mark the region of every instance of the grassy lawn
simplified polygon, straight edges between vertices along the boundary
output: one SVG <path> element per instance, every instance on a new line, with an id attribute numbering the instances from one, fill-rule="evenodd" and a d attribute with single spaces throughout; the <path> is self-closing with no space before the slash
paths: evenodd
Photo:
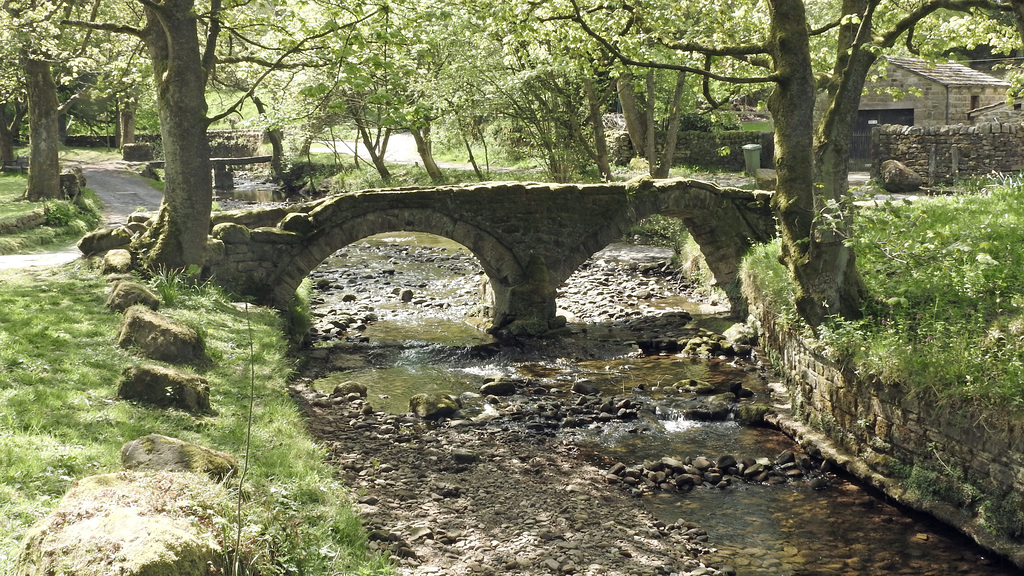
<path id="1" fill-rule="evenodd" d="M 1020 179 L 990 182 L 972 192 L 857 210 L 851 242 L 856 250 L 858 267 L 869 292 L 862 320 L 833 322 L 821 328 L 818 341 L 821 349 L 837 359 L 854 361 L 861 371 L 877 375 L 885 382 L 902 382 L 949 399 L 967 399 L 996 407 L 1024 409 L 1024 251 L 1024 181 Z M 757 274 L 758 287 L 770 301 L 781 303 L 778 313 L 794 325 L 799 324 L 792 306 L 792 289 L 786 272 L 777 261 L 778 245 L 755 248 L 744 263 Z"/>
<path id="2" fill-rule="evenodd" d="M 190 325 L 203 333 L 212 364 L 199 372 L 209 381 L 215 415 L 195 416 L 181 411 L 160 409 L 116 399 L 118 380 L 123 368 L 145 361 L 115 345 L 120 315 L 104 308 L 106 283 L 99 274 L 80 262 L 57 268 L 0 273 L 0 573 L 11 573 L 20 537 L 28 526 L 51 511 L 75 479 L 120 468 L 120 447 L 127 441 L 156 432 L 228 452 L 241 458 L 246 436 L 246 419 L 250 395 L 250 357 L 253 361 L 255 402 L 250 468 L 245 487 L 243 546 L 247 558 L 254 558 L 253 574 L 389 574 L 387 561 L 366 553 L 364 533 L 343 488 L 323 461 L 324 452 L 305 432 L 304 423 L 284 387 L 294 366 L 284 352 L 287 345 L 280 316 L 273 310 L 237 307 L 215 288 L 189 286 L 174 277 L 162 277 L 165 313 Z"/>

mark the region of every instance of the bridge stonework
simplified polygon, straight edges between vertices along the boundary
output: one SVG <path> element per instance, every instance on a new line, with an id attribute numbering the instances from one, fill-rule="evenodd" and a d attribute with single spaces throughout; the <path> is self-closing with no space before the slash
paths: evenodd
<path id="1" fill-rule="evenodd" d="M 414 231 L 440 235 L 462 244 L 477 257 L 489 281 L 491 329 L 516 334 L 540 334 L 555 326 L 555 290 L 590 256 L 621 237 L 639 221 L 657 213 L 680 218 L 700 246 L 715 280 L 726 291 L 736 312 L 745 308 L 738 287 L 738 264 L 743 254 L 751 244 L 768 240 L 775 234 L 768 193 L 718 187 L 704 182 L 684 179 L 656 180 L 646 179 L 627 183 L 572 185 L 502 182 L 473 185 L 364 191 L 281 208 L 215 213 L 206 272 L 218 282 L 267 304 L 285 308 L 303 279 L 338 249 L 371 235 L 397 231 Z"/>

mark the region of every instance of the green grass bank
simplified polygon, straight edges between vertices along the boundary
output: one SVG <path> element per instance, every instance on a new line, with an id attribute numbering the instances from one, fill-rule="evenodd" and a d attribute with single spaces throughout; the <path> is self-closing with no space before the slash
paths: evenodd
<path id="1" fill-rule="evenodd" d="M 144 361 L 115 344 L 121 316 L 105 307 L 106 280 L 82 261 L 60 267 L 0 272 L 0 573 L 11 573 L 21 535 L 31 524 L 51 511 L 75 479 L 120 468 L 120 448 L 125 442 L 150 433 L 160 433 L 228 452 L 241 459 L 246 438 L 251 373 L 255 375 L 251 457 L 243 491 L 242 550 L 250 574 L 390 574 L 387 560 L 367 554 L 364 532 L 351 506 L 347 489 L 336 481 L 325 462 L 323 449 L 312 441 L 285 386 L 294 364 L 286 354 L 287 342 L 282 320 L 276 311 L 240 306 L 212 286 L 193 286 L 174 276 L 161 276 L 151 282 L 165 301 L 160 311 L 197 329 L 204 337 L 211 363 L 198 371 L 209 381 L 215 414 L 200 416 L 118 400 L 115 394 L 122 369 Z M 222 520 L 225 544 L 234 544 L 236 522 L 231 517 Z"/>

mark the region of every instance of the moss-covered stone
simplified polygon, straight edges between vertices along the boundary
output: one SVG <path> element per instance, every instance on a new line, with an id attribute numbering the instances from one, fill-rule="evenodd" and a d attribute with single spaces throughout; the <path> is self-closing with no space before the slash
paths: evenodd
<path id="1" fill-rule="evenodd" d="M 106 302 L 106 306 L 110 309 L 119 312 L 123 312 L 132 306 L 137 305 L 141 305 L 152 310 L 158 310 L 160 301 L 158 296 L 154 292 L 144 285 L 138 282 L 125 280 L 115 284 Z"/>
<path id="2" fill-rule="evenodd" d="M 215 528 L 217 519 L 229 510 L 230 499 L 222 487 L 204 475 L 177 473 L 142 474 L 133 472 L 120 472 L 80 479 L 63 498 L 55 511 L 28 530 L 24 537 L 14 569 L 14 576 L 168 576 L 219 573 L 227 568 L 227 557 L 218 542 L 223 538 Z"/>
<path id="3" fill-rule="evenodd" d="M 102 273 L 106 274 L 119 273 L 126 273 L 132 268 L 132 254 L 127 250 L 118 248 L 108 251 L 104 256 L 102 264 Z"/>
<path id="4" fill-rule="evenodd" d="M 177 439 L 157 434 L 151 434 L 126 443 L 121 450 L 122 466 L 127 469 L 136 470 L 187 472 L 206 474 L 215 479 L 220 480 L 234 473 L 237 468 L 237 462 L 231 455 Z"/>
<path id="5" fill-rule="evenodd" d="M 164 407 L 175 407 L 192 412 L 210 412 L 209 385 L 205 379 L 195 374 L 153 365 L 127 367 L 123 372 L 117 394 L 122 399 L 138 401 Z"/>
<path id="6" fill-rule="evenodd" d="M 450 397 L 433 394 L 420 393 L 411 397 L 409 402 L 411 411 L 418 415 L 419 417 L 432 420 L 453 415 L 459 408 L 458 403 Z"/>
<path id="7" fill-rule="evenodd" d="M 126 310 L 118 339 L 118 345 L 124 348 L 136 346 L 149 358 L 172 363 L 195 363 L 205 359 L 205 347 L 198 333 L 188 326 L 160 314 L 144 306 L 135 305 Z"/>

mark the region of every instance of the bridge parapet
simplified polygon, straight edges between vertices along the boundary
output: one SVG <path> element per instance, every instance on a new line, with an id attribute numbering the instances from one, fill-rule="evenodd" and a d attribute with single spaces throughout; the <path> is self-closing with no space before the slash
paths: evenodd
<path id="1" fill-rule="evenodd" d="M 370 235 L 396 231 L 418 231 L 447 237 L 467 247 L 479 260 L 487 276 L 492 297 L 491 311 L 494 329 L 530 335 L 555 326 L 555 289 L 594 253 L 620 238 L 640 220 L 659 213 L 681 218 L 699 244 L 717 281 L 726 291 L 737 310 L 743 307 L 737 284 L 739 259 L 751 244 L 769 239 L 774 232 L 767 194 L 718 187 L 700 181 L 678 179 L 582 185 L 500 182 L 471 185 L 362 191 L 283 208 L 216 214 L 214 220 L 207 273 L 235 290 L 281 308 L 287 306 L 300 282 L 336 250 Z"/>

